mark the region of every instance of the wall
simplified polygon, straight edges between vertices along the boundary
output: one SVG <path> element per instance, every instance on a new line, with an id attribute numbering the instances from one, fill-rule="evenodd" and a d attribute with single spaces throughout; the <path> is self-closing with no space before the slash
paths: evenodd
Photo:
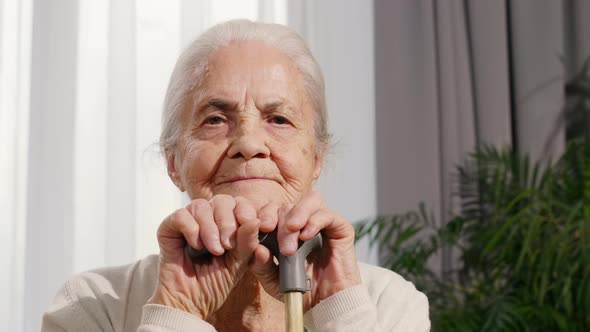
<path id="1" fill-rule="evenodd" d="M 158 138 L 161 107 L 169 75 L 179 52 L 196 35 L 216 22 L 238 17 L 290 24 L 303 34 L 324 70 L 326 80 L 330 125 L 335 143 L 318 186 L 332 208 L 353 222 L 376 213 L 372 6 L 354 1 L 260 1 L 124 0 L 99 1 L 83 0 L 0 0 L 2 48 L 1 131 L 2 180 L 1 193 L 2 248 L 2 280 L 4 298 L 0 301 L 0 324 L 12 331 L 39 331 L 42 314 L 62 283 L 74 273 L 99 266 L 122 264 L 157 252 L 156 227 L 166 215 L 187 202 L 170 182 L 155 144 Z M 362 260 L 372 260 L 362 245 L 358 251 Z M 21 34 L 10 35 L 18 27 Z"/>

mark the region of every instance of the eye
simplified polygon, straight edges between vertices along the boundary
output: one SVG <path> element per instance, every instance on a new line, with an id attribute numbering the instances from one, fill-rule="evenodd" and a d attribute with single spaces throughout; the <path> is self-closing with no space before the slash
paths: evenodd
<path id="1" fill-rule="evenodd" d="M 205 122 L 206 124 L 211 125 L 217 125 L 221 124 L 225 122 L 225 119 L 219 116 L 212 116 L 208 118 L 207 118 Z"/>
<path id="2" fill-rule="evenodd" d="M 270 120 L 271 123 L 278 125 L 285 125 L 289 124 L 289 122 L 285 117 L 281 116 L 273 116 Z"/>

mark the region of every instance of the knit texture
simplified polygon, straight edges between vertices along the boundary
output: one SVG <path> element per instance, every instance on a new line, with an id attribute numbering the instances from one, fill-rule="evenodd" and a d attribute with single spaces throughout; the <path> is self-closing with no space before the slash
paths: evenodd
<path id="1" fill-rule="evenodd" d="M 143 311 L 140 328 L 137 331 L 216 331 L 213 326 L 191 314 L 184 311 L 157 304 L 147 304 L 143 306 Z"/>
<path id="2" fill-rule="evenodd" d="M 124 266 L 103 268 L 79 274 L 67 281 L 57 294 L 53 302 L 44 315 L 42 331 L 46 332 L 81 331 L 168 332 L 175 331 L 216 331 L 212 325 L 184 311 L 160 305 L 146 304 L 153 293 L 157 282 L 158 256 L 152 255 L 133 264 Z M 424 294 L 416 290 L 412 284 L 393 272 L 359 262 L 362 284 L 339 292 L 322 301 L 305 313 L 304 323 L 308 331 L 377 331 L 422 332 L 429 331 L 428 302 Z M 236 332 L 241 327 L 236 326 Z"/>

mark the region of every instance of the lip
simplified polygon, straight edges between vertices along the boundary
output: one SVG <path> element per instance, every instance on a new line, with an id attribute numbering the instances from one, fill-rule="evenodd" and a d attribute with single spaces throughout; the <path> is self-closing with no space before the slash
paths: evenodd
<path id="1" fill-rule="evenodd" d="M 219 184 L 235 183 L 240 182 L 260 181 L 263 180 L 271 180 L 273 179 L 262 177 L 231 177 L 233 178 L 226 179 L 220 182 Z"/>

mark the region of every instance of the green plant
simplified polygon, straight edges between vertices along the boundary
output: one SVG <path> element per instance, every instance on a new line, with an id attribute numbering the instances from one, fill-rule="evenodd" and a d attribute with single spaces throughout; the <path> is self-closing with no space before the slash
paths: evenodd
<path id="1" fill-rule="evenodd" d="M 442 228 L 438 227 L 423 205 L 415 212 L 379 218 L 359 224 L 357 228 L 357 238 L 367 237 L 381 247 L 381 252 L 386 252 L 384 265 L 410 279 L 429 296 L 433 331 L 590 331 L 590 142 L 571 142 L 558 162 L 544 168 L 510 151 L 486 147 L 477 150 L 459 170 L 459 196 L 463 203 L 462 212 Z M 428 267 L 428 261 L 446 246 L 454 248 L 459 254 L 462 266 L 450 276 L 441 276 Z"/>
<path id="2" fill-rule="evenodd" d="M 486 146 L 478 148 L 458 169 L 457 197 L 462 205 L 461 212 L 452 218 L 442 227 L 437 226 L 434 216 L 428 214 L 424 204 L 420 205 L 418 211 L 392 216 L 383 216 L 356 225 L 357 239 L 366 238 L 380 247 L 383 265 L 413 281 L 429 298 L 433 331 L 590 331 L 590 57 L 579 72 L 564 85 L 566 101 L 562 114 L 545 145 L 558 138 L 561 130 L 565 131 L 567 143 L 565 151 L 556 162 L 543 164 L 530 162 L 528 158 L 510 150 Z M 443 275 L 429 265 L 430 260 L 450 247 L 458 256 L 460 267 Z"/>

